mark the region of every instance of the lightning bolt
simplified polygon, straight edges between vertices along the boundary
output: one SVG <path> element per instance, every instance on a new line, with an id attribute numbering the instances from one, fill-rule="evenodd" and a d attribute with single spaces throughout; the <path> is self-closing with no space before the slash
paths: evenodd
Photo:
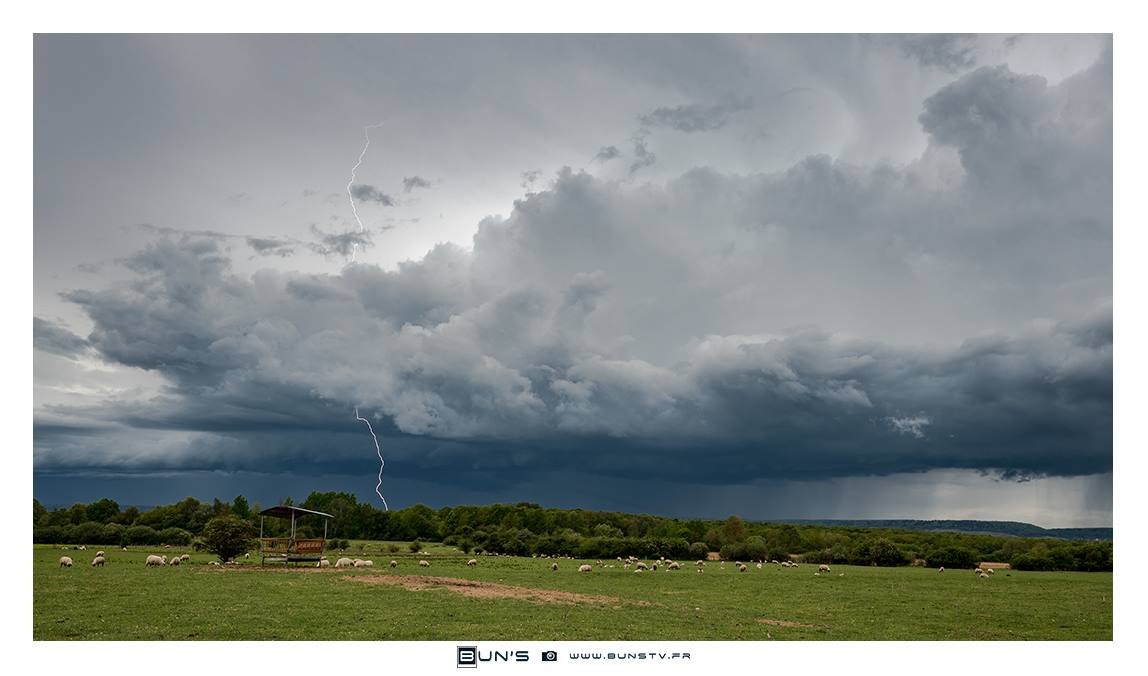
<path id="1" fill-rule="evenodd" d="M 378 123 L 365 126 L 363 131 L 364 137 L 364 144 L 356 162 L 352 168 L 346 188 L 349 203 L 360 233 L 366 232 L 364 226 L 358 214 L 352 190 L 357 171 L 362 163 L 370 145 L 370 130 L 383 126 L 383 121 Z M 387 503 L 381 492 L 381 484 L 383 471 L 385 464 L 378 439 L 369 420 L 359 415 L 357 406 L 354 411 L 356 420 L 363 422 L 371 435 L 374 443 L 380 464 L 375 492 L 382 502 L 385 511 L 390 511 Z M 359 244 L 355 242 L 352 247 L 351 261 L 354 262 Z"/>
<path id="2" fill-rule="evenodd" d="M 390 511 L 386 501 L 380 491 L 383 470 L 385 463 L 382 456 L 380 446 L 378 440 L 368 419 L 361 417 L 356 406 L 354 411 L 355 417 L 358 421 L 365 423 L 371 435 L 375 445 L 377 454 L 380 461 L 380 468 L 378 474 L 378 480 L 375 488 L 375 492 L 383 503 L 385 511 Z"/>
<path id="3" fill-rule="evenodd" d="M 360 233 L 365 232 L 365 228 L 358 214 L 354 198 L 352 192 L 352 186 L 355 180 L 357 171 L 361 165 L 370 145 L 370 139 L 369 130 L 383 126 L 384 122 L 381 121 L 375 124 L 365 126 L 363 131 L 364 137 L 364 144 L 356 162 L 351 170 L 350 177 L 346 186 L 346 191 L 349 203 Z M 360 243 L 356 242 L 352 244 L 352 252 L 351 261 L 355 262 L 358 247 Z"/>

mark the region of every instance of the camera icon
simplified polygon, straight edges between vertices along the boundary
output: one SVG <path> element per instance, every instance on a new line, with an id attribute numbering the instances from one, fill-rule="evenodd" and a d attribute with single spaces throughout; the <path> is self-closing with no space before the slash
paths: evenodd
<path id="1" fill-rule="evenodd" d="M 557 651 L 549 650 L 551 651 L 543 651 L 541 655 L 541 661 L 546 662 L 556 662 L 558 658 Z"/>

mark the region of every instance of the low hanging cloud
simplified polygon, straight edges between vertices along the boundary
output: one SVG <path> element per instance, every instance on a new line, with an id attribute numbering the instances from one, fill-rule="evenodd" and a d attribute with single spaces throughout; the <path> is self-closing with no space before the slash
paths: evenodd
<path id="1" fill-rule="evenodd" d="M 248 236 L 245 243 L 258 254 L 262 256 L 272 256 L 287 257 L 295 253 L 295 242 L 291 240 L 275 238 Z"/>
<path id="2" fill-rule="evenodd" d="M 621 156 L 621 152 L 615 145 L 609 145 L 601 148 L 595 156 L 593 160 L 600 162 L 606 162 Z"/>
<path id="3" fill-rule="evenodd" d="M 975 36 L 954 34 L 924 34 L 916 35 L 908 34 L 888 37 L 904 54 L 926 67 L 934 67 L 950 72 L 956 72 L 970 68 L 976 64 L 975 47 Z"/>
<path id="4" fill-rule="evenodd" d="M 369 230 L 358 231 L 354 230 L 338 233 L 325 233 L 313 224 L 310 229 L 319 242 L 309 245 L 314 252 L 324 256 L 328 256 L 336 254 L 345 257 L 351 256 L 354 251 L 359 248 L 368 248 L 374 245 Z"/>
<path id="5" fill-rule="evenodd" d="M 167 235 L 123 262 L 131 279 L 67 295 L 95 326 L 86 341 L 105 361 L 157 373 L 168 385 L 158 397 L 38 409 L 36 467 L 266 468 L 329 471 L 362 467 L 361 433 L 348 413 L 354 406 L 370 415 L 406 477 L 526 483 L 539 471 L 727 485 L 768 478 L 811 479 L 969 468 L 1011 478 L 1097 474 L 1112 467 L 1111 144 L 1111 62 L 1109 57 L 1055 86 L 1002 68 L 981 68 L 945 86 L 925 102 L 920 120 L 930 145 L 921 158 L 902 166 L 858 166 L 816 155 L 779 172 L 745 176 L 697 168 L 661 185 L 636 186 L 565 169 L 545 188 L 518 201 L 508 216 L 482 220 L 469 250 L 445 243 L 391 271 L 363 264 L 324 274 L 270 270 L 238 274 L 217 239 L 178 241 Z M 322 251 L 348 254 L 366 235 L 316 232 Z M 157 448 L 156 431 L 175 435 Z"/>
<path id="6" fill-rule="evenodd" d="M 350 189 L 352 196 L 357 200 L 361 202 L 370 202 L 380 204 L 384 206 L 395 206 L 395 199 L 374 186 L 366 184 L 355 184 Z"/>

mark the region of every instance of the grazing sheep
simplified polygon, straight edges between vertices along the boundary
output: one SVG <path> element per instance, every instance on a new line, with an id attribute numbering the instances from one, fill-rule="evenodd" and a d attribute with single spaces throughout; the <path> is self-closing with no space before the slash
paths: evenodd
<path id="1" fill-rule="evenodd" d="M 814 576 L 820 576 L 820 572 L 816 572 L 815 571 Z"/>
<path id="2" fill-rule="evenodd" d="M 127 551 L 128 548 L 125 546 L 123 546 L 122 549 L 122 551 Z"/>
<path id="3" fill-rule="evenodd" d="M 553 571 L 557 571 L 558 569 L 558 564 L 556 563 L 552 563 L 551 566 L 551 570 Z"/>
<path id="4" fill-rule="evenodd" d="M 655 571 L 658 569 L 658 562 L 653 562 L 652 565 L 652 570 Z"/>
<path id="5" fill-rule="evenodd" d="M 105 557 L 101 556 L 102 555 L 97 555 L 92 562 L 92 567 L 103 567 L 105 563 Z"/>
<path id="6" fill-rule="evenodd" d="M 358 568 L 363 567 L 373 567 L 373 561 L 369 560 L 358 560 L 358 559 L 354 561 L 354 567 Z"/>
<path id="7" fill-rule="evenodd" d="M 475 559 L 471 559 L 467 561 L 466 565 L 469 566 L 476 566 L 477 564 L 477 560 Z"/>
<path id="8" fill-rule="evenodd" d="M 820 572 L 830 572 L 830 568 L 829 565 L 825 564 L 820 564 L 818 570 Z"/>
<path id="9" fill-rule="evenodd" d="M 244 556 L 245 559 L 248 559 L 249 557 L 249 553 L 245 553 Z"/>
<path id="10" fill-rule="evenodd" d="M 59 565 L 62 567 L 73 567 L 73 560 L 69 556 L 64 556 L 59 558 Z"/>
<path id="11" fill-rule="evenodd" d="M 672 562 L 667 565 L 667 570 L 676 570 L 680 569 L 680 564 L 676 562 Z"/>
<path id="12" fill-rule="evenodd" d="M 988 573 L 982 572 L 979 574 L 979 578 L 984 579 L 988 579 L 989 577 Z"/>
<path id="13" fill-rule="evenodd" d="M 760 562 L 756 564 L 756 566 L 758 569 L 762 569 L 763 568 L 763 564 Z"/>
<path id="14" fill-rule="evenodd" d="M 166 556 L 148 555 L 146 559 L 146 566 L 161 566 L 166 565 Z"/>
<path id="15" fill-rule="evenodd" d="M 105 552 L 102 550 L 100 550 L 96 552 L 95 556 L 98 557 L 103 557 L 105 556 Z"/>
<path id="16" fill-rule="evenodd" d="M 179 557 L 173 557 L 168 564 L 170 566 L 179 566 L 183 560 Z"/>
<path id="17" fill-rule="evenodd" d="M 354 563 L 350 558 L 343 557 L 337 560 L 335 566 L 337 568 L 342 568 L 353 567 Z"/>
<path id="18" fill-rule="evenodd" d="M 779 562 L 776 560 L 771 560 L 771 564 L 779 565 Z"/>
<path id="19" fill-rule="evenodd" d="M 208 565 L 211 566 L 220 566 L 220 563 L 217 561 L 212 560 L 214 561 L 209 561 Z"/>
<path id="20" fill-rule="evenodd" d="M 945 569 L 944 566 L 940 566 L 942 567 L 939 567 L 938 572 L 944 572 Z"/>
<path id="21" fill-rule="evenodd" d="M 77 548 L 81 551 L 85 551 L 86 549 L 86 545 L 81 545 Z"/>
<path id="22" fill-rule="evenodd" d="M 701 567 L 705 565 L 705 562 L 702 560 L 698 560 L 696 564 L 699 567 Z"/>
<path id="23" fill-rule="evenodd" d="M 185 553 L 180 556 L 181 561 L 186 562 L 190 560 L 190 555 Z"/>
<path id="24" fill-rule="evenodd" d="M 638 568 L 633 571 L 636 573 L 640 573 L 644 571 L 644 569 L 640 568 Z"/>
<path id="25" fill-rule="evenodd" d="M 994 574 L 994 569 L 990 568 L 989 567 L 986 571 L 987 574 L 992 575 Z"/>
<path id="26" fill-rule="evenodd" d="M 391 568 L 396 568 L 398 564 L 397 560 L 391 560 L 389 564 Z"/>
<path id="27" fill-rule="evenodd" d="M 747 571 L 748 570 L 746 565 L 742 564 L 738 564 L 738 570 L 743 573 Z"/>
<path id="28" fill-rule="evenodd" d="M 429 561 L 424 560 L 420 560 L 418 565 L 421 567 L 429 567 L 430 565 Z"/>
<path id="29" fill-rule="evenodd" d="M 317 563 L 317 567 L 328 567 L 331 565 L 330 561 L 326 558 L 321 558 Z"/>
<path id="30" fill-rule="evenodd" d="M 643 562 L 638 562 L 635 564 L 635 568 L 639 570 L 645 570 L 649 567 Z"/>
<path id="31" fill-rule="evenodd" d="M 587 564 L 579 565 L 578 572 L 590 572 L 593 570 L 592 566 L 591 566 Z"/>

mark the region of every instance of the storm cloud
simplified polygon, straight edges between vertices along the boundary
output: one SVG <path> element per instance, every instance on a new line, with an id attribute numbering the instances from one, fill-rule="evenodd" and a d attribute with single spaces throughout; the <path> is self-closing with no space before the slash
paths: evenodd
<path id="1" fill-rule="evenodd" d="M 767 98 L 697 93 L 683 99 L 713 103 L 634 108 L 643 127 L 629 136 L 632 153 L 599 143 L 626 135 L 587 135 L 591 170 L 563 167 L 546 180 L 526 162 L 504 180 L 528 192 L 477 223 L 468 246 L 444 242 L 389 268 L 347 257 L 376 243 L 369 231 L 330 232 L 311 225 L 313 243 L 274 237 L 245 238 L 258 256 L 253 270 L 207 231 L 151 230 L 147 245 L 118 260 L 119 275 L 63 294 L 91 328 L 84 337 L 35 317 L 36 350 L 64 357 L 86 351 L 110 366 L 156 377 L 163 385 L 146 395 L 51 401 L 36 409 L 35 462 L 39 472 L 285 472 L 301 475 L 353 475 L 373 463 L 351 410 L 368 415 L 404 481 L 507 495 L 575 474 L 619 486 L 744 486 L 756 482 L 839 481 L 913 473 L 971 471 L 1006 479 L 1102 475 L 1112 470 L 1112 62 L 1109 48 L 1090 67 L 1056 82 L 996 64 L 975 68 L 975 56 L 955 37 L 902 48 L 944 82 L 912 105 L 923 149 L 908 162 L 854 162 L 823 153 L 803 154 L 776 170 L 741 171 L 703 163 L 664 178 L 657 153 L 675 162 L 674 138 L 689 143 L 722 135 L 736 115 L 758 115 Z M 392 206 L 391 198 L 370 185 L 356 185 L 353 197 Z M 341 267 L 295 264 L 309 254 L 342 256 Z"/>
<path id="2" fill-rule="evenodd" d="M 366 184 L 356 184 L 351 187 L 350 191 L 354 199 L 363 202 L 370 202 L 380 204 L 384 206 L 395 206 L 395 199 L 374 186 Z"/>

